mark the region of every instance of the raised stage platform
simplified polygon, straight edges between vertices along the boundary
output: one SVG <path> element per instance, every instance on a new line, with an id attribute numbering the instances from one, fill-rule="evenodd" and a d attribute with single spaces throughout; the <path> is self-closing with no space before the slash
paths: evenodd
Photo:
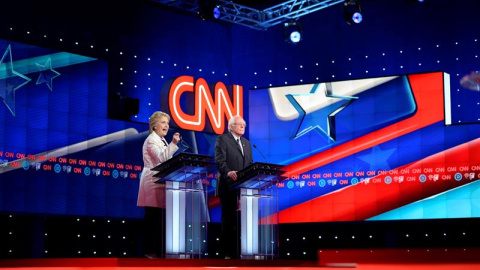
<path id="1" fill-rule="evenodd" d="M 209 259 L 158 259 L 136 258 L 56 258 L 34 259 L 0 259 L 0 269 L 37 269 L 76 270 L 99 269 L 108 270 L 112 269 L 125 270 L 135 270 L 157 268 L 166 270 L 171 269 L 225 269 L 272 270 L 279 269 L 284 270 L 307 269 L 344 269 L 377 270 L 391 269 L 398 270 L 402 269 L 415 270 L 480 270 L 480 248 L 475 248 L 471 248 L 397 249 L 338 249 L 318 250 L 318 261 L 284 260 L 231 260 Z"/>

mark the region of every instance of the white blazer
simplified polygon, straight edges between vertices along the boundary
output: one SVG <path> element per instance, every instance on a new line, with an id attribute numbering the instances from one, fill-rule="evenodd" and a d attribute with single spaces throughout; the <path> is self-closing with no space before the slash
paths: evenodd
<path id="1" fill-rule="evenodd" d="M 160 179 L 152 176 L 157 172 L 150 170 L 153 168 L 171 158 L 173 155 L 179 148 L 176 144 L 170 143 L 166 147 L 160 136 L 153 131 L 146 139 L 143 145 L 143 155 L 144 167 L 141 176 L 138 195 L 137 206 L 142 207 L 148 206 L 152 207 L 165 208 L 165 185 L 154 183 Z"/>

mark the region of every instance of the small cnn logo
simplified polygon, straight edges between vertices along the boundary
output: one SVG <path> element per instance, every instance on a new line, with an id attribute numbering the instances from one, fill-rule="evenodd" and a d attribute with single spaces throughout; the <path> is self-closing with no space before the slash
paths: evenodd
<path id="1" fill-rule="evenodd" d="M 214 86 L 214 98 L 205 79 L 199 78 L 195 81 L 194 77 L 190 76 L 180 76 L 174 80 L 169 89 L 168 98 L 168 105 L 171 117 L 175 124 L 181 129 L 204 132 L 213 132 L 217 134 L 224 133 L 228 120 L 235 115 L 239 115 L 243 117 L 243 87 L 239 85 L 233 85 L 232 90 L 232 98 L 223 82 L 217 82 Z M 207 117 L 210 124 L 206 127 Z"/>

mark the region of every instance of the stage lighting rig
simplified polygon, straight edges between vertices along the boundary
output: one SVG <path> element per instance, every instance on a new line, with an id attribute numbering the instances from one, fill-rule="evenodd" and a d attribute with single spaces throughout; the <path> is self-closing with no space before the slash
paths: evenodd
<path id="1" fill-rule="evenodd" d="M 345 20 L 349 25 L 354 24 L 358 24 L 362 22 L 363 18 L 363 16 L 359 1 L 355 0 L 348 0 L 344 1 L 344 8 L 343 6 L 344 18 Z"/>
<path id="2" fill-rule="evenodd" d="M 284 23 L 283 33 L 285 41 L 291 44 L 296 44 L 300 42 L 303 38 L 303 32 L 301 23 L 297 21 L 288 21 Z"/>
<path id="3" fill-rule="evenodd" d="M 219 6 L 214 0 L 199 0 L 198 3 L 198 9 L 197 13 L 200 18 L 205 21 L 208 20 L 219 19 L 219 18 L 221 14 Z"/>

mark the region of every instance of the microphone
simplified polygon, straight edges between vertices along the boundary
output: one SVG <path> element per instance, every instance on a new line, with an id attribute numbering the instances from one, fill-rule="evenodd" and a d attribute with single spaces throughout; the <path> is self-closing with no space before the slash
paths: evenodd
<path id="1" fill-rule="evenodd" d="M 188 150 L 186 149 L 191 149 L 192 151 L 192 149 L 189 144 L 184 141 L 181 135 L 180 137 L 180 142 L 182 146 L 187 147 L 182 151 Z"/>
<path id="2" fill-rule="evenodd" d="M 266 158 L 260 150 L 256 145 L 257 144 L 253 144 L 254 148 L 257 149 L 257 150 L 261 155 L 264 159 L 266 164 L 267 163 L 268 163 Z"/>

